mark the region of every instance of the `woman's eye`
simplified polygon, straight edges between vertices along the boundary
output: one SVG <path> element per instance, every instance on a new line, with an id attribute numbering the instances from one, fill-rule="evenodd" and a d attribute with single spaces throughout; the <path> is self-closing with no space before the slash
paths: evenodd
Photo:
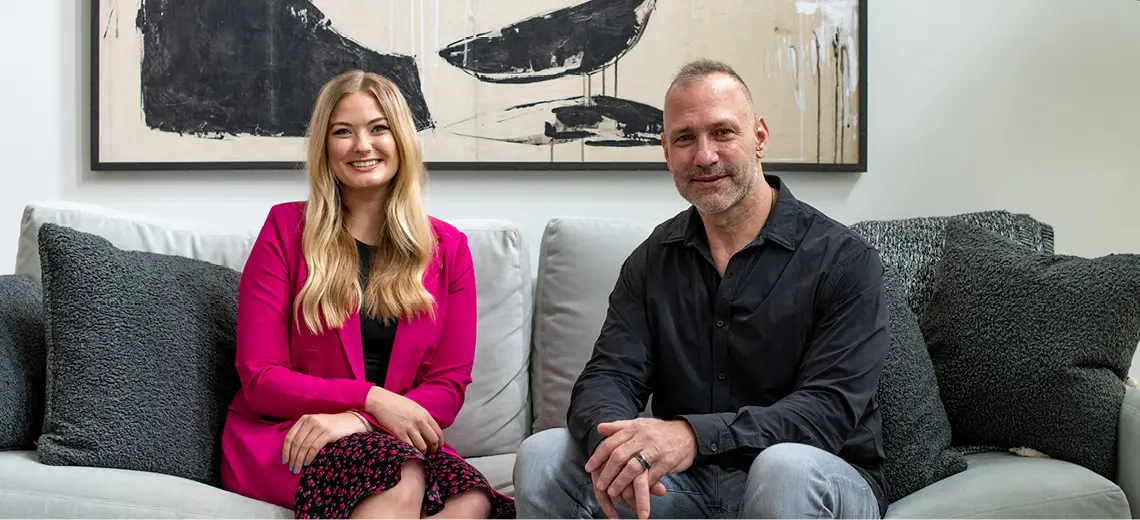
<path id="1" fill-rule="evenodd" d="M 387 131 L 388 127 L 384 125 L 378 125 L 373 128 L 373 132 L 378 132 Z"/>

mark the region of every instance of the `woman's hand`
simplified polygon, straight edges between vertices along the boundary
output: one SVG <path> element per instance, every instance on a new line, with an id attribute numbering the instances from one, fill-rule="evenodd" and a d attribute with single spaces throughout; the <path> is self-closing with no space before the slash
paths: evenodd
<path id="1" fill-rule="evenodd" d="M 284 440 L 282 455 L 283 463 L 289 464 L 290 470 L 294 473 L 299 473 L 303 467 L 311 463 L 319 451 L 326 445 L 352 434 L 368 431 L 368 424 L 359 417 L 347 412 L 336 414 L 322 414 L 304 415 L 294 423 Z"/>
<path id="2" fill-rule="evenodd" d="M 374 416 L 379 423 L 400 439 L 414 446 L 423 453 L 437 452 L 444 442 L 442 432 L 437 423 L 425 409 L 413 400 L 380 387 L 373 387 L 367 396 L 365 410 Z"/>

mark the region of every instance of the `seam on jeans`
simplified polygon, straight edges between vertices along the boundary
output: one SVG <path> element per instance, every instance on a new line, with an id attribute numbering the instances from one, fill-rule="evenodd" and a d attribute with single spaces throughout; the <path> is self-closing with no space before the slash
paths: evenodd
<path id="1" fill-rule="evenodd" d="M 593 484 L 589 483 L 578 487 L 576 491 L 577 495 L 575 498 L 575 502 L 580 509 L 578 517 L 588 516 L 593 517 L 595 511 L 588 510 L 583 504 L 587 501 L 583 498 L 587 495 L 583 490 L 589 487 L 590 491 L 590 497 L 596 500 L 596 497 L 593 496 Z M 585 516 L 581 513 L 585 511 Z"/>
<path id="2" fill-rule="evenodd" d="M 869 484 L 863 479 L 855 480 L 839 474 L 833 473 L 829 474 L 825 474 L 825 478 L 828 482 L 830 489 L 833 494 L 832 496 L 835 496 L 834 480 L 841 480 L 857 488 L 862 488 L 871 493 L 872 497 L 874 497 L 873 492 L 870 488 Z M 874 503 L 877 511 L 877 499 L 873 498 L 869 503 Z M 868 515 L 864 515 L 869 517 L 875 513 L 871 511 L 867 511 Z"/>
<path id="3" fill-rule="evenodd" d="M 857 488 L 863 488 L 873 494 L 873 490 L 871 490 L 869 484 L 863 479 L 856 480 L 835 472 L 824 472 L 815 460 L 809 458 L 808 461 L 816 472 L 822 475 L 828 487 L 829 492 L 833 502 L 838 503 L 835 482 L 837 480 L 841 480 Z M 835 515 L 838 511 L 832 511 Z M 819 520 L 821 516 L 815 518 Z"/>
<path id="4" fill-rule="evenodd" d="M 824 477 L 824 481 L 828 488 L 828 497 L 834 497 L 834 487 L 829 474 L 823 472 L 815 459 L 810 457 L 806 460 L 812 467 L 813 470 Z M 814 520 L 818 520 L 822 518 L 822 512 L 818 511 Z"/>

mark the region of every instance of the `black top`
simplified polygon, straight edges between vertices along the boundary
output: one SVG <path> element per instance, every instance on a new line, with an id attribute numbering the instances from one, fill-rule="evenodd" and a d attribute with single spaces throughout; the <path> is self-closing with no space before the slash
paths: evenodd
<path id="1" fill-rule="evenodd" d="M 397 326 L 397 320 L 390 320 L 386 323 L 382 320 L 361 314 L 361 328 L 365 375 L 366 380 L 379 386 L 384 386 L 396 332 Z M 360 259 L 360 282 L 362 289 L 366 288 L 372 256 L 375 247 L 357 241 L 357 247 Z"/>
<path id="2" fill-rule="evenodd" d="M 884 513 L 887 506 L 880 410 L 875 395 L 889 342 L 883 266 L 876 250 L 846 227 L 796 199 L 778 177 L 766 176 L 767 183 L 778 190 L 778 198 L 759 236 L 729 260 L 723 279 L 715 267 L 700 215 L 692 207 L 656 227 L 622 265 L 606 317 L 592 355 L 573 388 L 567 419 L 572 436 L 590 455 L 603 437 L 596 431 L 598 423 L 638 417 L 651 393 L 655 417 L 687 420 L 696 433 L 698 454 L 695 464 L 713 464 L 745 470 L 764 448 L 780 442 L 795 442 L 821 448 L 848 461 L 868 480 Z"/>

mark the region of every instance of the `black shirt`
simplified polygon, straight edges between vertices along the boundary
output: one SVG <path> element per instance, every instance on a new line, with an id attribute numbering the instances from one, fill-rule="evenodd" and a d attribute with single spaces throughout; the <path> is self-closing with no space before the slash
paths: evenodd
<path id="1" fill-rule="evenodd" d="M 386 381 L 387 371 L 391 355 L 397 327 L 397 320 L 383 320 L 361 314 L 361 329 L 365 371 L 365 379 L 374 384 L 383 387 Z M 360 259 L 360 283 L 362 288 L 366 288 L 371 264 L 372 253 L 376 247 L 357 241 L 357 247 Z"/>
<path id="2" fill-rule="evenodd" d="M 889 342 L 882 262 L 876 250 L 848 228 L 794 197 L 778 177 L 764 176 L 769 185 L 778 189 L 778 197 L 759 236 L 729 260 L 723 278 L 716 269 L 699 213 L 692 207 L 656 227 L 623 263 L 592 355 L 573 388 L 567 426 L 576 440 L 589 455 L 603 438 L 597 431 L 598 423 L 633 418 L 642 413 L 651 394 L 654 416 L 667 420 L 685 419 L 695 430 L 698 454 L 694 464 L 713 464 L 745 470 L 764 448 L 780 442 L 803 443 L 837 454 L 855 467 L 869 482 L 884 513 L 886 505 L 880 411 L 875 395 Z"/>

